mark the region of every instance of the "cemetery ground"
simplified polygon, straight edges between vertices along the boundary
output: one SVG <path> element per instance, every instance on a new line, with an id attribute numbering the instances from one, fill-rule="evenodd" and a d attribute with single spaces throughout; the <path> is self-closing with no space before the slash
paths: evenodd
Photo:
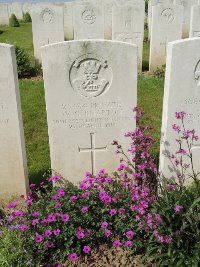
<path id="1" fill-rule="evenodd" d="M 47 266 L 51 267 L 92 266 L 97 267 L 110 266 L 122 266 L 132 267 L 141 266 L 140 255 L 144 255 L 144 266 L 199 267 L 199 238 L 198 211 L 199 199 L 195 199 L 198 192 L 190 188 L 180 187 L 168 183 L 163 185 L 162 193 L 159 197 L 159 201 L 152 201 L 152 195 L 158 196 L 156 191 L 159 181 L 154 181 L 158 164 L 159 146 L 162 112 L 164 78 L 160 78 L 149 75 L 147 71 L 149 50 L 149 43 L 145 41 L 144 46 L 143 73 L 138 76 L 138 106 L 145 112 L 145 116 L 140 120 L 139 125 L 148 125 L 153 127 L 152 133 L 157 142 L 152 146 L 152 153 L 157 159 L 155 164 L 149 157 L 145 167 L 149 167 L 147 174 L 155 187 L 148 188 L 145 183 L 141 185 L 141 190 L 138 191 L 137 186 L 128 191 L 125 184 L 119 182 L 125 177 L 129 177 L 134 173 L 134 169 L 128 168 L 122 163 L 119 165 L 118 172 L 110 179 L 102 169 L 94 179 L 97 184 L 99 177 L 103 182 L 104 194 L 93 187 L 84 189 L 85 182 L 81 182 L 82 189 L 69 185 L 64 187 L 59 176 L 51 177 L 45 185 L 42 184 L 40 190 L 34 183 L 38 184 L 43 180 L 43 175 L 50 167 L 46 111 L 44 95 L 44 86 L 41 75 L 19 80 L 29 175 L 32 192 L 28 200 L 20 199 L 13 199 L 4 210 L 8 215 L 6 219 L 10 228 L 4 228 L 0 233 L 0 266 L 9 266 L 24 267 L 33 266 L 38 267 Z M 31 24 L 21 24 L 20 28 L 0 27 L 0 41 L 16 45 L 24 49 L 30 57 L 31 63 L 34 67 L 33 51 L 31 29 Z M 144 134 L 137 135 L 138 143 L 145 144 L 146 150 L 139 149 L 140 153 L 136 160 L 136 166 L 140 165 L 140 156 L 147 153 L 149 147 L 153 142 Z M 137 222 L 135 209 L 140 210 L 142 219 L 147 223 L 145 228 Z M 127 248 L 131 247 L 134 255 L 120 249 L 122 240 Z M 112 194 L 116 197 L 111 210 L 107 208 Z M 119 239 L 107 241 L 111 233 L 117 233 Z M 79 262 L 76 257 L 81 251 L 84 256 Z M 55 243 L 47 241 L 50 236 L 56 239 Z M 88 237 L 87 245 L 82 241 L 82 237 Z M 60 186 L 52 188 L 52 180 Z M 90 174 L 86 174 L 86 183 L 91 178 Z M 45 224 L 52 226 L 52 229 L 47 229 Z M 71 250 L 72 243 L 75 247 L 76 251 Z M 131 205 L 130 199 L 134 200 L 135 205 Z M 58 224 L 55 216 L 60 216 Z M 148 173 L 151 166 L 154 171 Z M 66 250 L 69 258 L 66 262 Z M 95 249 L 100 244 L 99 248 L 96 253 Z M 30 212 L 23 213 L 27 208 Z M 15 218 L 19 224 L 14 224 Z M 41 224 L 37 223 L 40 217 Z M 77 228 L 77 223 L 82 226 Z M 109 244 L 109 250 L 105 244 Z M 49 265 L 45 264 L 49 259 Z M 150 230 L 155 229 L 152 234 Z M 38 234 L 42 231 L 44 235 Z M 90 248 L 92 252 L 90 257 Z M 26 225 L 30 224 L 30 228 Z"/>

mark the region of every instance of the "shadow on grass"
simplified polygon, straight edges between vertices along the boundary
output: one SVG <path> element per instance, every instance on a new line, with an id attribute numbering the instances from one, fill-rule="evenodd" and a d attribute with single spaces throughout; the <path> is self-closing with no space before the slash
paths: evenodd
<path id="1" fill-rule="evenodd" d="M 145 72 L 143 71 L 148 71 L 149 69 L 149 62 L 147 60 L 143 60 L 142 67 L 142 71 Z"/>
<path id="2" fill-rule="evenodd" d="M 41 170 L 37 172 L 32 173 L 29 178 L 29 182 L 30 184 L 33 183 L 38 185 L 45 180 L 46 180 L 46 178 L 50 177 L 51 173 L 51 170 L 43 170 L 45 169 Z"/>

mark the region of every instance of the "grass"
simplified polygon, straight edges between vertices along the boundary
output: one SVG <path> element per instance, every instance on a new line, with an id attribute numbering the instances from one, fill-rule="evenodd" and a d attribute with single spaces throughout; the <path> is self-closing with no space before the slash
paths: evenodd
<path id="1" fill-rule="evenodd" d="M 26 147 L 30 182 L 38 182 L 42 180 L 44 174 L 50 167 L 50 161 L 48 140 L 47 123 L 45 105 L 43 81 L 31 80 L 21 80 L 19 81 L 24 126 Z M 161 117 L 162 113 L 162 104 L 164 83 L 163 79 L 159 79 L 146 75 L 140 75 L 138 79 L 138 106 L 144 110 L 146 114 L 142 122 L 144 124 L 150 125 L 154 127 L 153 136 L 158 140 L 160 140 Z M 3 26 L 0 27 L 0 42 L 15 44 L 25 49 L 31 60 L 32 64 L 34 64 L 32 39 L 31 27 L 31 23 L 22 24 L 22 22 L 20 28 L 14 28 Z M 147 41 L 144 45 L 143 69 L 148 69 L 149 44 Z M 158 156 L 159 148 L 159 141 L 158 141 L 154 147 L 153 152 Z M 145 35 L 148 33 L 145 30 Z"/>

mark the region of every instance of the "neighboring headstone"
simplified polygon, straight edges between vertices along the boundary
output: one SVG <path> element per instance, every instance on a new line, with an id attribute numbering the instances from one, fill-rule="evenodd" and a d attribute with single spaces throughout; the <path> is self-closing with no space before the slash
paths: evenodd
<path id="1" fill-rule="evenodd" d="M 123 136 L 125 133 L 135 128 L 135 122 L 133 119 L 132 108 L 137 105 L 137 47 L 134 45 L 120 42 L 100 40 L 83 41 L 79 41 L 72 41 L 46 46 L 42 48 L 42 55 L 47 113 L 49 138 L 52 170 L 60 174 L 65 178 L 75 183 L 83 179 L 86 171 L 88 170 L 95 174 L 100 168 L 104 168 L 110 173 L 115 170 L 119 162 L 119 158 L 115 155 L 115 148 L 111 144 L 113 140 L 117 140 L 124 148 L 126 152 L 129 146 L 129 140 Z"/>
<path id="2" fill-rule="evenodd" d="M 183 28 L 182 37 L 184 38 L 189 37 L 190 17 L 191 19 L 191 7 L 194 5 L 198 5 L 198 0 L 174 0 L 174 4 L 179 4 L 183 6 L 184 7 L 183 16 Z"/>
<path id="3" fill-rule="evenodd" d="M 37 63 L 41 64 L 41 46 L 48 44 L 65 41 L 64 40 L 64 26 L 63 9 L 62 7 L 48 4 L 35 4 L 32 8 L 32 29 L 33 35 L 34 55 Z"/>
<path id="4" fill-rule="evenodd" d="M 162 67 L 162 65 L 165 65 L 166 59 L 166 47 L 167 43 L 173 41 L 181 39 L 182 33 L 183 8 L 181 5 L 158 5 L 152 7 L 152 25 L 151 30 L 150 49 L 150 53 L 149 68 L 150 72 L 154 71 L 158 68 Z"/>
<path id="5" fill-rule="evenodd" d="M 196 37 L 200 37 L 200 5 L 196 5 L 198 6 L 192 6 L 191 15 L 190 28 L 190 32 L 189 37 L 191 38 Z"/>
<path id="6" fill-rule="evenodd" d="M 73 18 L 73 3 L 69 2 L 71 3 L 64 3 L 64 32 L 65 40 L 72 40 L 74 39 L 74 35 Z"/>
<path id="7" fill-rule="evenodd" d="M 176 173 L 180 170 L 180 165 L 173 167 L 168 157 L 169 153 L 174 154 L 177 158 L 181 155 L 176 153 L 180 148 L 179 144 L 176 142 L 177 134 L 172 128 L 173 124 L 181 125 L 181 121 L 175 119 L 175 112 L 185 111 L 187 115 L 184 122 L 186 130 L 190 130 L 195 129 L 197 135 L 200 136 L 200 58 L 200 38 L 195 38 L 193 39 L 189 39 L 173 42 L 168 44 L 168 48 L 166 72 L 163 106 L 162 126 L 161 135 L 160 162 L 160 168 L 163 175 L 167 178 L 176 177 Z M 200 172 L 200 141 L 196 141 L 191 148 L 194 164 L 194 168 L 195 172 Z M 191 165 L 187 171 L 192 174 Z M 188 150 L 187 146 L 183 145 L 182 148 Z M 185 162 L 186 158 L 183 156 Z"/>
<path id="8" fill-rule="evenodd" d="M 149 0 L 148 3 L 148 39 L 150 40 L 151 31 L 151 27 L 152 13 L 152 7 L 160 4 L 173 4 L 173 1 L 175 0 Z"/>
<path id="9" fill-rule="evenodd" d="M 89 2 L 87 3 L 83 3 L 77 4 L 73 6 L 73 15 L 74 35 L 74 40 L 81 39 L 104 39 L 104 19 L 103 6 L 96 3 L 93 3 Z"/>
<path id="10" fill-rule="evenodd" d="M 27 169 L 25 148 L 23 128 L 22 117 L 21 113 L 19 89 L 17 75 L 17 71 L 15 53 L 14 46 L 6 44 L 0 44 L 0 62 L 4 62 L 0 66 L 0 172 L 1 170 L 0 179 L 0 198 L 3 197 L 14 194 L 19 194 L 17 195 L 25 194 L 28 187 Z"/>
<path id="11" fill-rule="evenodd" d="M 0 25 L 9 25 L 9 12 L 8 5 L 6 4 L 0 4 Z"/>
<path id="12" fill-rule="evenodd" d="M 18 18 L 16 19 L 22 20 L 23 18 L 22 4 L 18 2 L 14 2 L 10 4 L 9 5 L 10 9 L 9 12 L 9 16 L 11 16 L 11 14 L 16 14 L 14 15 Z"/>
<path id="13" fill-rule="evenodd" d="M 138 63 L 138 68 L 140 72 L 142 69 L 142 57 L 143 49 L 144 27 L 144 18 L 145 8 L 144 3 L 143 1 L 143 5 L 134 5 L 118 7 L 113 7 L 113 14 L 112 21 L 113 25 L 112 30 L 112 39 L 115 40 L 131 43 L 136 44 L 138 47 L 138 54 L 139 58 Z"/>
<path id="14" fill-rule="evenodd" d="M 27 12 L 31 15 L 32 4 L 30 3 L 24 3 L 22 7 L 23 13 L 27 13 Z"/>

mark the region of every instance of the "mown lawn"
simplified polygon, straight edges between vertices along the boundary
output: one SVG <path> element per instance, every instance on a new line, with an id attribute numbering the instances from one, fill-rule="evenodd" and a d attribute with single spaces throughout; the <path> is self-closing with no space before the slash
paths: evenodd
<path id="1" fill-rule="evenodd" d="M 29 178 L 31 182 L 41 181 L 45 172 L 50 168 L 50 163 L 47 128 L 43 81 L 40 81 L 33 79 L 19 81 L 23 117 L 28 164 L 29 174 Z M 154 152 L 157 157 L 159 150 L 159 145 L 162 109 L 163 91 L 164 83 L 163 79 L 158 79 L 145 74 L 139 75 L 138 82 L 138 106 L 144 110 L 146 114 L 142 122 L 154 127 L 153 135 L 158 141 L 154 147 Z M 27 24 L 23 24 L 18 28 L 5 27 L 1 26 L 0 42 L 3 42 L 17 45 L 25 49 L 29 56 L 33 65 L 34 65 L 33 48 L 32 40 L 31 23 Z M 144 45 L 143 69 L 146 70 L 148 66 L 149 44 L 147 41 Z"/>

